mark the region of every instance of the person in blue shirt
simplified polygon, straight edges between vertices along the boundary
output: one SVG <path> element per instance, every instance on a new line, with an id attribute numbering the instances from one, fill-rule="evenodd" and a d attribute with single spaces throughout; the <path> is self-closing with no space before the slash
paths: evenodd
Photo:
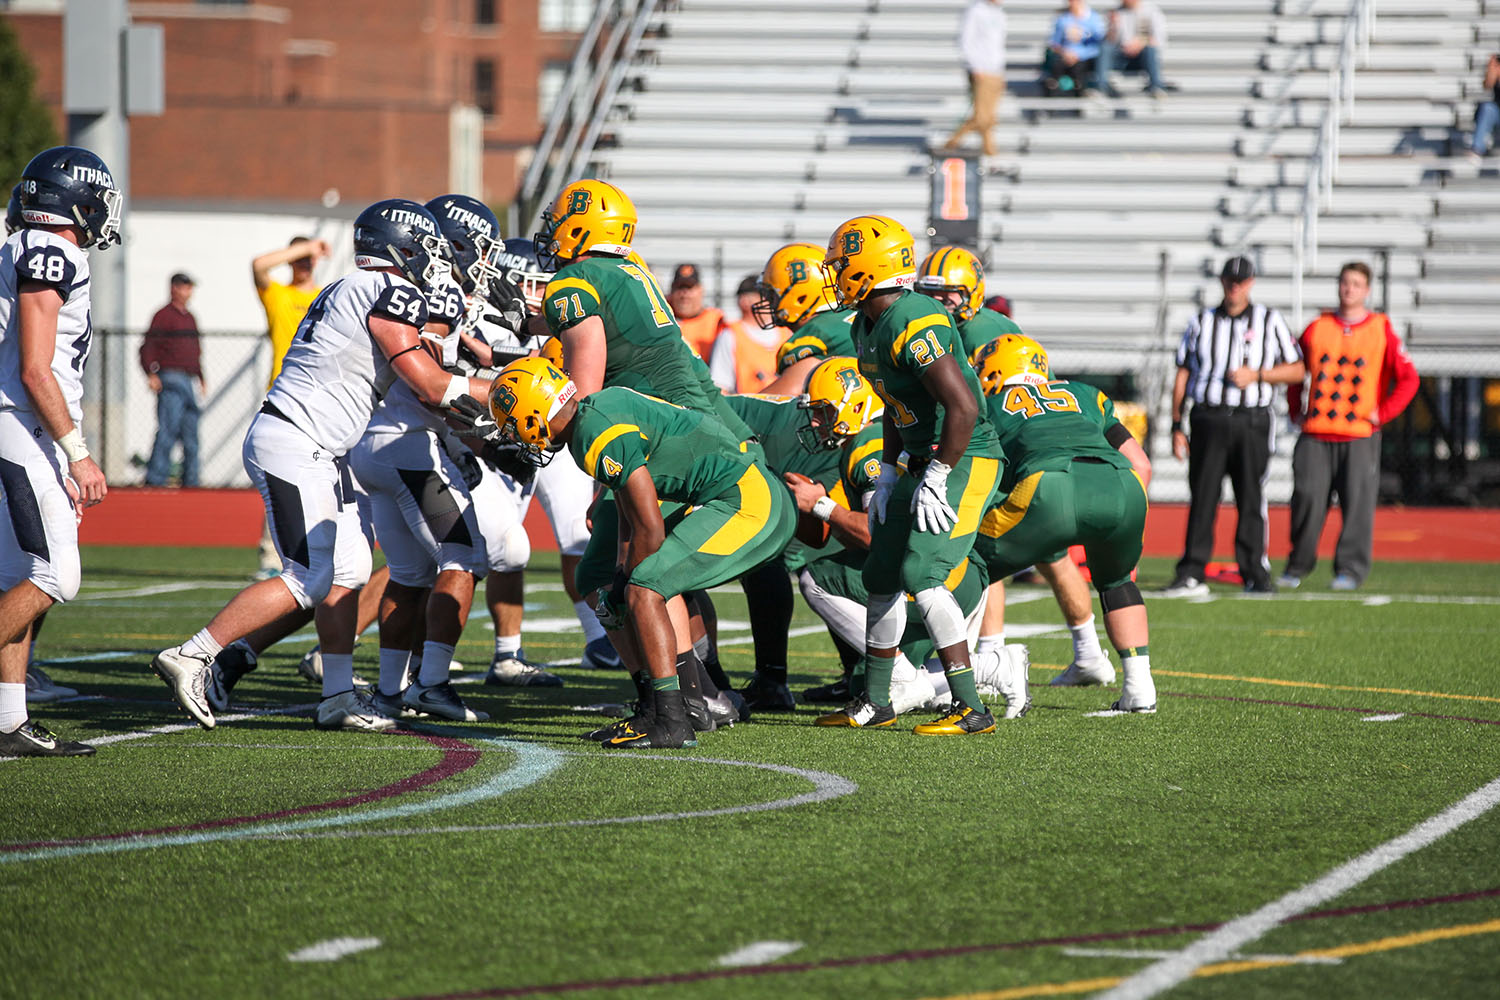
<path id="1" fill-rule="evenodd" d="M 1092 9 L 1085 0 L 1069 0 L 1068 8 L 1057 16 L 1044 57 L 1042 72 L 1042 87 L 1050 95 L 1071 92 L 1080 94 L 1092 86 L 1098 58 L 1107 35 L 1108 26 L 1103 16 Z"/>

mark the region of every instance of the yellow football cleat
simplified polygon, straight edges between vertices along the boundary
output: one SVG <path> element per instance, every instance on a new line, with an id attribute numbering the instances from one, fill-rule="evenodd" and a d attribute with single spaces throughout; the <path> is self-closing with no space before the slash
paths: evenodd
<path id="1" fill-rule="evenodd" d="M 944 717 L 915 726 L 913 732 L 920 735 L 969 735 L 995 732 L 996 727 L 995 721 L 991 713 L 978 711 L 961 704 L 956 703 Z"/>
<path id="2" fill-rule="evenodd" d="M 836 712 L 821 716 L 815 721 L 818 726 L 868 728 L 887 728 L 893 726 L 897 720 L 897 715 L 891 705 L 878 706 L 872 703 L 864 694 Z"/>

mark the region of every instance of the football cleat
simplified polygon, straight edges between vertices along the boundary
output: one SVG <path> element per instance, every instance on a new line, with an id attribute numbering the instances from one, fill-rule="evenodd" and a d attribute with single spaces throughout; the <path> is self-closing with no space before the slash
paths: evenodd
<path id="1" fill-rule="evenodd" d="M 1177 577 L 1165 588 L 1160 592 L 1160 596 L 1168 598 L 1179 598 L 1207 596 L 1210 592 L 1208 585 L 1203 581 L 1193 577 Z"/>
<path id="2" fill-rule="evenodd" d="M 367 695 L 371 704 L 383 714 L 394 719 L 406 719 L 427 717 L 425 713 L 406 705 L 402 699 L 401 694 L 387 695 L 377 689 L 370 691 Z"/>
<path id="3" fill-rule="evenodd" d="M 622 665 L 621 659 L 608 638 L 603 636 L 587 643 L 579 666 L 586 669 L 620 669 Z"/>
<path id="4" fill-rule="evenodd" d="M 935 720 L 915 726 L 912 732 L 922 735 L 965 735 L 991 733 L 995 731 L 996 726 L 994 718 L 989 712 L 976 710 L 955 702 L 946 715 Z"/>
<path id="5" fill-rule="evenodd" d="M 43 726 L 29 719 L 12 733 L 0 733 L 0 758 L 31 756 L 43 757 L 66 756 L 89 756 L 96 752 L 93 746 L 75 741 L 60 740 Z"/>
<path id="6" fill-rule="evenodd" d="M 77 696 L 78 690 L 58 684 L 41 668 L 34 665 L 27 665 L 25 679 L 25 699 L 27 703 L 46 703 Z"/>
<path id="7" fill-rule="evenodd" d="M 1112 684 L 1116 676 L 1115 670 L 1107 656 L 1101 656 L 1094 659 L 1083 661 L 1075 661 L 1066 669 L 1051 679 L 1050 686 L 1091 686 Z"/>
<path id="8" fill-rule="evenodd" d="M 212 708 L 208 701 L 206 688 L 212 660 L 209 656 L 196 657 L 183 653 L 180 646 L 159 652 L 152 660 L 151 669 L 168 684 L 177 703 L 205 729 L 214 729 L 215 723 Z"/>
<path id="9" fill-rule="evenodd" d="M 704 703 L 709 716 L 716 728 L 728 728 L 742 721 L 748 721 L 749 713 L 748 707 L 742 717 L 739 705 L 743 705 L 742 697 L 738 706 L 733 699 L 740 697 L 737 693 L 722 690 L 713 698 L 704 698 Z"/>
<path id="10" fill-rule="evenodd" d="M 740 692 L 747 706 L 754 711 L 795 711 L 795 701 L 787 684 L 772 681 L 763 674 L 756 672 Z"/>
<path id="11" fill-rule="evenodd" d="M 257 668 L 256 656 L 243 646 L 236 643 L 222 649 L 212 662 L 206 684 L 206 692 L 209 703 L 216 712 L 226 711 L 230 706 L 230 695 L 237 682 L 247 673 Z"/>
<path id="12" fill-rule="evenodd" d="M 1115 711 L 1145 714 L 1154 714 L 1157 709 L 1157 697 L 1153 679 L 1148 671 L 1140 671 L 1133 674 L 1127 671 L 1122 689 L 1121 697 L 1111 704 L 1111 709 Z"/>
<path id="13" fill-rule="evenodd" d="M 539 665 L 528 660 L 518 651 L 514 655 L 496 656 L 493 660 L 484 681 L 486 685 L 536 687 L 561 687 L 565 684 L 562 678 L 544 669 Z"/>
<path id="14" fill-rule="evenodd" d="M 1000 693 L 1006 702 L 1005 719 L 1014 719 L 1023 716 L 1031 706 L 1029 694 L 1029 652 L 1026 646 L 1021 644 L 1009 644 L 1001 648 L 1004 669 L 1000 681 Z"/>
<path id="15" fill-rule="evenodd" d="M 893 679 L 890 691 L 892 709 L 897 715 L 921 708 L 927 704 L 937 695 L 928 670 L 918 665 L 912 677 L 900 679 Z"/>
<path id="16" fill-rule="evenodd" d="M 403 692 L 402 701 L 407 706 L 421 712 L 459 722 L 477 722 L 489 720 L 490 716 L 485 712 L 473 710 L 466 706 L 447 681 L 433 686 L 413 684 Z"/>
<path id="17" fill-rule="evenodd" d="M 847 704 L 837 712 L 821 716 L 816 721 L 816 725 L 831 727 L 877 728 L 888 728 L 893 726 L 897 720 L 897 714 L 892 705 L 879 706 L 870 701 L 867 695 L 862 695 Z"/>
<path id="18" fill-rule="evenodd" d="M 383 712 L 363 693 L 352 690 L 322 699 L 319 704 L 314 721 L 316 728 L 328 730 L 347 730 L 369 732 L 387 732 L 397 728 L 396 720 Z"/>
<path id="19" fill-rule="evenodd" d="M 850 688 L 848 675 L 828 684 L 804 690 L 802 694 L 802 700 L 809 703 L 828 704 L 844 704 L 850 700 Z"/>
<path id="20" fill-rule="evenodd" d="M 607 748 L 660 749 L 675 749 L 693 747 L 698 745 L 692 726 L 685 722 L 671 722 L 658 718 L 648 723 L 637 723 L 627 720 L 622 723 L 620 731 L 602 744 Z"/>

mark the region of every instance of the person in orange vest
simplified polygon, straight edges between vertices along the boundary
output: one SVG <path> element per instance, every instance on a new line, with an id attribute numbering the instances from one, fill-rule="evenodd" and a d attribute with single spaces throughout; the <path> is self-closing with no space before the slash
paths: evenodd
<path id="1" fill-rule="evenodd" d="M 1302 334 L 1300 343 L 1308 374 L 1304 400 L 1304 385 L 1291 385 L 1288 395 L 1290 415 L 1302 429 L 1294 450 L 1291 519 L 1292 550 L 1278 586 L 1295 589 L 1316 565 L 1318 543 L 1334 491 L 1338 494 L 1343 522 L 1334 557 L 1333 590 L 1354 591 L 1364 582 L 1372 562 L 1374 508 L 1377 500 L 1381 452 L 1381 428 L 1405 409 L 1416 393 L 1420 376 L 1385 314 L 1366 309 L 1372 270 L 1360 261 L 1343 266 L 1338 283 L 1339 309 L 1321 314 Z"/>
<path id="2" fill-rule="evenodd" d="M 726 325 L 724 315 L 720 309 L 704 306 L 704 294 L 698 266 L 684 262 L 675 268 L 667 298 L 677 323 L 681 329 L 683 338 L 699 357 L 706 361 L 709 357 L 714 343 Z"/>
<path id="3" fill-rule="evenodd" d="M 750 274 L 742 280 L 737 289 L 737 302 L 741 319 L 728 323 L 714 344 L 709 362 L 712 379 L 727 393 L 757 393 L 777 377 L 777 353 L 790 334 L 789 328 L 778 326 L 764 330 L 752 315 L 753 308 L 761 299 L 758 274 Z"/>

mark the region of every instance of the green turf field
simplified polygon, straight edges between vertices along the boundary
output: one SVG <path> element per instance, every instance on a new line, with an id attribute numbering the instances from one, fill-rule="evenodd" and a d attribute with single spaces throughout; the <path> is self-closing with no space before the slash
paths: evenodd
<path id="1" fill-rule="evenodd" d="M 32 712 L 64 736 L 108 741 L 93 759 L 0 761 L 0 877 L 12 920 L 0 942 L 1 994 L 70 997 L 310 997 L 527 996 L 1008 998 L 1095 994 L 1409 830 L 1500 777 L 1500 567 L 1381 564 L 1361 594 L 1329 595 L 1326 566 L 1296 594 L 1252 600 L 1223 589 L 1209 602 L 1149 600 L 1160 711 L 1154 716 L 1100 717 L 1114 691 L 1047 687 L 1071 651 L 1049 594 L 1013 586 L 1009 624 L 1031 645 L 1034 710 L 990 736 L 950 739 L 813 728 L 811 708 L 704 736 L 695 751 L 610 753 L 576 738 L 603 718 L 573 707 L 626 698 L 625 678 L 561 666 L 568 687 L 544 693 L 461 687 L 495 721 L 386 736 L 318 733 L 307 716 L 318 695 L 294 670 L 310 636 L 276 646 L 235 692 L 245 714 L 208 733 L 190 726 L 146 665 L 152 652 L 197 630 L 254 568 L 249 551 L 89 549 L 81 599 L 51 614 L 38 652 L 55 679 L 84 696 Z M 1169 992 L 1173 997 L 1500 996 L 1500 809 L 1490 811 L 1210 962 Z M 839 662 L 800 600 L 791 663 L 794 691 L 829 679 Z M 752 664 L 742 597 L 719 591 L 725 668 L 742 679 Z M 554 565 L 530 574 L 530 619 L 557 628 L 572 617 Z M 527 633 L 532 658 L 577 659 L 577 630 Z M 487 663 L 493 635 L 481 611 L 458 651 L 474 679 Z M 365 947 L 329 961 L 297 961 L 304 949 L 341 938 Z M 1142 566 L 1142 587 L 1165 585 L 1171 569 L 1162 561 Z M 367 636 L 355 667 L 376 676 L 375 641 Z"/>

